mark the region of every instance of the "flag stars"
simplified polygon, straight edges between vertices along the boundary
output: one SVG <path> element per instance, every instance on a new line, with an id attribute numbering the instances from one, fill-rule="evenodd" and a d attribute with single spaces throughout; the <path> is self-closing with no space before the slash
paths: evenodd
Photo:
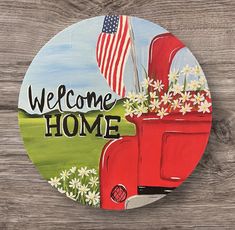
<path id="1" fill-rule="evenodd" d="M 115 33 L 117 32 L 119 20 L 119 16 L 105 16 L 102 32 L 107 33 Z"/>

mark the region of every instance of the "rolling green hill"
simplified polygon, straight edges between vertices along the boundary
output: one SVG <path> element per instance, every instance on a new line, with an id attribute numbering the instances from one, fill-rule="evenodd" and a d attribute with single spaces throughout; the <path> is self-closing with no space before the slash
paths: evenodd
<path id="1" fill-rule="evenodd" d="M 80 137 L 79 135 L 69 138 L 65 136 L 59 137 L 45 137 L 45 118 L 41 115 L 31 115 L 20 109 L 18 115 L 21 134 L 23 138 L 25 147 L 28 153 L 30 158 L 36 166 L 44 178 L 48 179 L 58 175 L 61 170 L 68 169 L 74 166 L 80 167 L 81 166 L 98 169 L 99 160 L 103 147 L 109 140 L 107 139 L 94 137 L 94 134 L 90 134 L 85 137 Z M 118 123 L 119 129 L 119 133 L 122 135 L 135 135 L 135 129 L 134 125 L 126 121 L 124 117 L 124 109 L 121 101 L 118 101 L 114 108 L 109 111 L 91 111 L 85 114 L 87 120 L 91 125 L 98 114 L 109 115 L 117 115 L 121 116 L 121 122 Z M 102 129 L 104 132 L 105 122 L 102 118 Z M 50 114 L 58 113 L 58 111 L 52 111 Z M 73 125 L 71 120 L 67 120 L 72 123 L 68 125 L 71 127 Z M 52 118 L 51 122 L 55 122 L 55 118 Z M 78 115 L 78 113 L 74 113 L 72 114 Z M 63 115 L 68 113 L 63 113 Z"/>

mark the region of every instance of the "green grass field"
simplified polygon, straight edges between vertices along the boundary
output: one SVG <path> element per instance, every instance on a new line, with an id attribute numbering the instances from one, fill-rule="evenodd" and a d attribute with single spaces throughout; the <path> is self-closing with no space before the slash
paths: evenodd
<path id="1" fill-rule="evenodd" d="M 95 137 L 94 134 L 89 134 L 85 137 L 76 136 L 71 138 L 65 136 L 59 137 L 45 137 L 45 118 L 41 116 L 36 117 L 31 116 L 20 110 L 18 114 L 21 133 L 23 138 L 25 147 L 28 153 L 30 158 L 36 166 L 41 174 L 46 179 L 56 176 L 58 176 L 61 170 L 68 169 L 74 166 L 80 167 L 81 166 L 98 169 L 100 155 L 103 147 L 109 140 Z M 115 115 L 121 116 L 121 123 L 116 123 L 119 127 L 119 133 L 122 135 L 135 135 L 135 129 L 134 125 L 126 121 L 124 117 L 124 109 L 122 105 L 122 101 L 119 101 L 114 108 L 110 111 L 103 112 L 97 111 L 90 112 L 85 115 L 88 122 L 92 124 L 98 114 Z M 105 122 L 102 117 L 102 131 L 105 127 Z M 69 120 L 70 128 L 73 124 L 71 120 Z M 53 117 L 52 122 L 56 121 Z"/>

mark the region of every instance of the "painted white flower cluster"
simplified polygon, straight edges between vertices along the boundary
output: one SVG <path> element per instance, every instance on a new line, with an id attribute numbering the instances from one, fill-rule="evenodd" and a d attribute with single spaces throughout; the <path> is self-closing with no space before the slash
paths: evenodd
<path id="1" fill-rule="evenodd" d="M 168 114 L 173 111 L 179 111 L 184 115 L 189 112 L 194 111 L 205 113 L 209 113 L 211 105 L 211 99 L 210 92 L 207 86 L 205 77 L 200 67 L 201 66 L 190 67 L 187 65 L 181 70 L 176 70 L 170 71 L 169 76 L 169 86 L 167 90 L 161 80 L 154 80 L 149 78 L 146 73 L 146 78 L 142 83 L 141 92 L 137 94 L 129 91 L 127 98 L 124 102 L 125 111 L 125 115 L 133 117 L 134 116 L 140 117 L 142 114 L 151 113 L 156 113 L 161 119 Z M 188 80 L 189 75 L 193 75 L 193 80 Z M 182 80 L 183 77 L 183 82 L 180 83 L 180 79 Z"/>
<path id="2" fill-rule="evenodd" d="M 47 182 L 57 189 L 60 193 L 64 194 L 69 198 L 75 201 L 92 206 L 99 207 L 100 203 L 99 186 L 99 181 L 96 170 L 94 169 L 89 169 L 86 167 L 82 167 L 78 169 L 79 168 L 75 167 L 75 166 L 68 170 L 64 170 L 61 172 L 59 177 L 55 177 L 51 179 Z"/>

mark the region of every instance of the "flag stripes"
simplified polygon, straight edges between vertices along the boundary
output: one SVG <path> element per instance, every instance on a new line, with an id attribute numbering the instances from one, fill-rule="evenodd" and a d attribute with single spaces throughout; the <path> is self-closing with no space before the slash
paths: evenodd
<path id="1" fill-rule="evenodd" d="M 129 22 L 127 16 L 105 16 L 103 27 L 102 31 L 98 38 L 96 49 L 96 57 L 98 65 L 102 74 L 105 78 L 111 89 L 115 92 L 120 96 L 123 97 L 125 96 L 125 88 L 123 80 L 123 75 L 124 71 L 125 63 L 127 59 L 130 48 L 131 40 L 129 32 Z"/>

